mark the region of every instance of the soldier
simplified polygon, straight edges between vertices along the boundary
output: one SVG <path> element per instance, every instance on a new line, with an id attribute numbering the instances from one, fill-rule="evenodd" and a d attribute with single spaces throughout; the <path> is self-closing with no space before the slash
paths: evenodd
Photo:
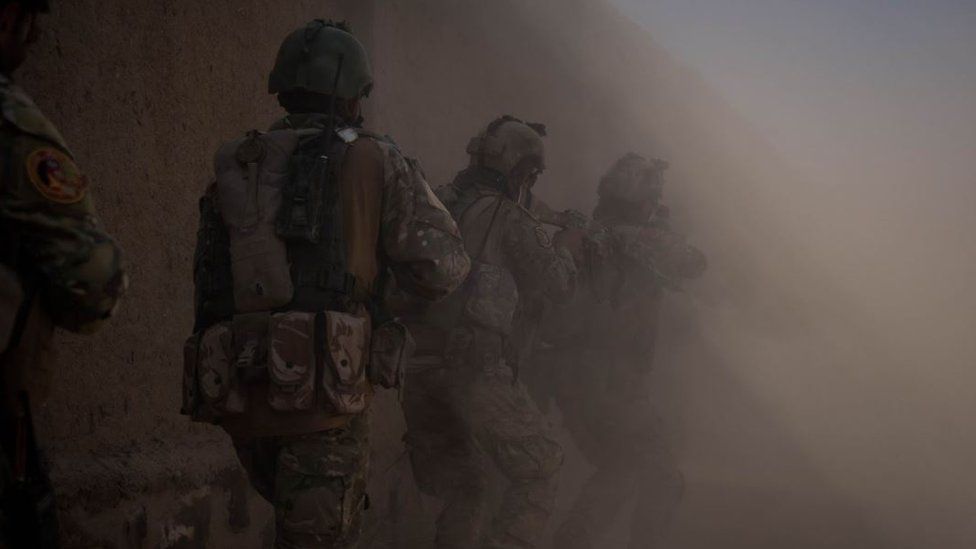
<path id="1" fill-rule="evenodd" d="M 416 161 L 405 157 L 391 140 L 361 128 L 361 103 L 373 84 L 367 53 L 345 24 L 314 20 L 290 34 L 281 45 L 268 87 L 288 114 L 264 133 L 255 131 L 222 146 L 215 156 L 216 179 L 200 202 L 201 220 L 195 257 L 196 333 L 185 346 L 184 411 L 196 420 L 219 423 L 232 439 L 241 462 L 258 492 L 275 507 L 277 548 L 356 548 L 364 509 L 369 447 L 367 415 L 374 385 L 399 386 L 400 361 L 412 345 L 404 327 L 387 315 L 382 298 L 387 272 L 396 278 L 397 286 L 423 298 L 437 299 L 457 288 L 470 268 L 456 224 L 429 188 Z"/>
<path id="2" fill-rule="evenodd" d="M 89 181 L 78 168 L 61 134 L 10 76 L 27 57 L 27 50 L 38 34 L 38 15 L 49 10 L 46 0 L 0 1 L 0 98 L 3 120 L 0 130 L 2 153 L 0 183 L 0 222 L 3 232 L 0 254 L 0 333 L 2 379 L 0 427 L 0 545 L 7 547 L 57 547 L 56 508 L 51 487 L 40 461 L 31 418 L 31 408 L 44 399 L 53 369 L 52 336 L 54 325 L 74 332 L 91 333 L 110 317 L 126 285 L 118 247 L 99 226 L 92 201 Z"/>
<path id="3" fill-rule="evenodd" d="M 404 318 L 417 340 L 417 353 L 408 370 L 403 405 L 408 428 L 406 439 L 416 480 L 423 491 L 445 501 L 437 522 L 436 547 L 441 548 L 486 548 L 534 547 L 539 546 L 554 504 L 556 477 L 563 455 L 544 418 L 516 378 L 518 349 L 513 346 L 512 323 L 517 306 L 529 308 L 571 297 L 575 284 L 574 259 L 562 244 L 572 240 L 576 230 L 560 232 L 554 245 L 541 225 L 521 203 L 544 168 L 543 126 L 504 116 L 492 122 L 467 146 L 472 162 L 451 184 L 438 189 L 438 194 L 459 223 L 467 251 L 472 256 L 472 270 L 462 289 L 437 305 L 413 308 Z M 490 510 L 493 464 L 506 480 L 501 506 Z"/>
<path id="4" fill-rule="evenodd" d="M 645 389 L 645 378 L 652 364 L 663 289 L 678 289 L 680 281 L 699 277 L 705 269 L 705 257 L 669 229 L 666 207 L 661 204 L 665 163 L 629 154 L 619 160 L 599 184 L 599 199 L 586 243 L 589 257 L 585 286 L 572 304 L 554 310 L 545 323 L 544 344 L 537 352 L 532 384 L 533 394 L 542 399 L 554 397 L 562 412 L 564 423 L 582 453 L 597 470 L 584 484 L 567 519 L 556 532 L 554 547 L 569 549 L 601 546 L 602 540 L 629 499 L 637 499 L 631 523 L 631 547 L 650 548 L 663 546 L 671 516 L 682 494 L 682 480 Z M 580 218 L 572 212 L 555 214 L 539 201 L 534 207 L 560 225 Z"/>

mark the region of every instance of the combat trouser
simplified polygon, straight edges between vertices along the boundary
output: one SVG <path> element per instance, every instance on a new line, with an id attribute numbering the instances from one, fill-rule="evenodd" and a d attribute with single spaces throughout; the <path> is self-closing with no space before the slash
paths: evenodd
<path id="1" fill-rule="evenodd" d="M 554 506 L 558 470 L 562 462 L 562 449 L 550 433 L 546 420 L 519 383 L 514 383 L 511 371 L 504 363 L 494 361 L 477 368 L 460 371 L 443 367 L 409 374 L 405 384 L 403 407 L 407 424 L 407 441 L 414 473 L 421 490 L 444 501 L 444 508 L 438 519 L 436 545 L 437 549 L 482 547 L 495 549 L 539 547 Z M 497 511 L 490 508 L 492 483 L 497 469 L 507 482 L 501 506 Z"/>
<path id="2" fill-rule="evenodd" d="M 662 547 L 666 540 L 674 514 L 682 497 L 684 484 L 659 417 L 646 394 L 640 373 L 629 374 L 624 365 L 607 364 L 607 368 L 580 371 L 565 367 L 548 370 L 555 373 L 555 399 L 562 413 L 564 425 L 585 458 L 596 470 L 584 483 L 575 499 L 568 517 L 555 532 L 554 546 L 563 549 L 589 549 L 601 546 L 619 514 L 629 502 L 636 501 L 630 521 L 630 547 L 648 549 Z M 611 368 L 623 375 L 607 382 Z"/>
<path id="3" fill-rule="evenodd" d="M 355 417 L 343 427 L 305 435 L 262 437 L 245 439 L 235 438 L 234 443 L 239 458 L 256 490 L 275 507 L 276 549 L 352 549 L 358 546 L 366 501 L 366 484 L 369 460 L 368 420 L 366 414 Z"/>

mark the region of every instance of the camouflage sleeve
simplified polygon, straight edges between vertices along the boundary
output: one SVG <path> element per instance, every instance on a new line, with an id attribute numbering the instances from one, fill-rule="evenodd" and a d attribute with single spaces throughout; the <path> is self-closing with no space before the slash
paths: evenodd
<path id="1" fill-rule="evenodd" d="M 13 138 L 4 161 L 0 218 L 8 235 L 15 241 L 17 270 L 35 277 L 39 282 L 38 289 L 48 310 L 59 326 L 72 331 L 89 333 L 96 330 L 113 312 L 127 284 L 119 247 L 100 227 L 89 192 L 87 179 L 64 151 L 44 141 L 25 136 Z"/>
<path id="2" fill-rule="evenodd" d="M 504 211 L 504 215 L 510 219 L 502 220 L 506 230 L 501 242 L 504 255 L 518 287 L 519 294 L 528 300 L 543 299 L 550 302 L 557 303 L 570 300 L 575 292 L 576 280 L 576 270 L 573 258 L 567 250 L 553 245 L 552 241 L 542 225 L 526 212 L 514 205 Z"/>
<path id="3" fill-rule="evenodd" d="M 220 215 L 217 200 L 216 185 L 212 184 L 200 200 L 199 205 L 200 218 L 193 264 L 194 288 L 195 333 L 213 324 L 230 317 L 234 312 L 234 308 L 229 235 Z"/>
<path id="4" fill-rule="evenodd" d="M 556 211 L 550 206 L 544 200 L 537 196 L 529 194 L 530 200 L 530 211 L 541 223 L 563 228 L 571 227 L 580 228 L 587 228 L 591 223 L 588 217 L 584 214 L 576 210 L 569 209 L 561 211 Z"/>
<path id="5" fill-rule="evenodd" d="M 381 143 L 384 160 L 384 179 L 381 239 L 382 247 L 399 287 L 410 293 L 429 299 L 440 299 L 458 287 L 467 275 L 470 265 L 457 225 L 449 213 L 430 188 L 417 161 L 404 157 L 393 144 Z"/>
<path id="6" fill-rule="evenodd" d="M 684 238 L 676 233 L 651 227 L 615 230 L 618 240 L 619 249 L 624 258 L 662 278 L 672 281 L 679 279 L 694 279 L 700 277 L 707 268 L 707 261 L 704 254 L 698 249 L 686 243 Z"/>

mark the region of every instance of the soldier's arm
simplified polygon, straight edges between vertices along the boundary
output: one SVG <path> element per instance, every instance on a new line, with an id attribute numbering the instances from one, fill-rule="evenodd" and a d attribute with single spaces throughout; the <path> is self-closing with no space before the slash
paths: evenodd
<path id="1" fill-rule="evenodd" d="M 529 300 L 541 299 L 556 303 L 570 300 L 575 292 L 576 282 L 576 269 L 572 255 L 564 248 L 554 244 L 541 224 L 517 206 L 513 205 L 503 213 L 510 218 L 503 224 L 506 228 L 502 243 L 504 255 L 518 287 L 520 295 Z"/>
<path id="2" fill-rule="evenodd" d="M 683 237 L 673 232 L 651 227 L 642 228 L 615 228 L 614 232 L 618 239 L 619 251 L 628 261 L 644 269 L 671 279 L 694 279 L 700 277 L 708 267 L 705 256 L 699 249 L 686 243 Z"/>
<path id="3" fill-rule="evenodd" d="M 578 211 L 570 209 L 559 212 L 553 209 L 542 199 L 534 194 L 530 194 L 530 205 L 529 210 L 541 223 L 558 227 L 563 228 L 573 227 L 582 229 L 590 226 L 591 222 L 586 215 Z"/>
<path id="4" fill-rule="evenodd" d="M 0 214 L 8 237 L 14 241 L 16 269 L 27 279 L 36 281 L 39 294 L 57 324 L 68 330 L 88 333 L 96 330 L 112 313 L 126 286 L 126 276 L 121 263 L 121 252 L 112 238 L 100 227 L 89 192 L 88 181 L 65 152 L 45 141 L 26 136 L 14 137 L 10 153 L 4 160 L 3 205 Z"/>
<path id="5" fill-rule="evenodd" d="M 456 223 L 430 188 L 417 161 L 405 158 L 392 144 L 381 143 L 380 147 L 383 154 L 384 174 L 382 225 L 380 237 L 383 251 L 390 264 L 399 288 L 428 299 L 440 299 L 458 287 L 467 275 L 470 264 Z"/>

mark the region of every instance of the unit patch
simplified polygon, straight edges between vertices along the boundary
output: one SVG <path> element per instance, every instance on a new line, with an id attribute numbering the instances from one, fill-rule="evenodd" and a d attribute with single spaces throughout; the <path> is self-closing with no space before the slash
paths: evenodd
<path id="1" fill-rule="evenodd" d="M 64 204 L 71 204 L 81 201 L 85 196 L 88 185 L 87 179 L 80 171 L 72 159 L 61 151 L 50 147 L 43 147 L 33 151 L 27 158 L 26 165 L 27 173 L 29 178 L 39 192 L 46 198 L 54 202 Z"/>

